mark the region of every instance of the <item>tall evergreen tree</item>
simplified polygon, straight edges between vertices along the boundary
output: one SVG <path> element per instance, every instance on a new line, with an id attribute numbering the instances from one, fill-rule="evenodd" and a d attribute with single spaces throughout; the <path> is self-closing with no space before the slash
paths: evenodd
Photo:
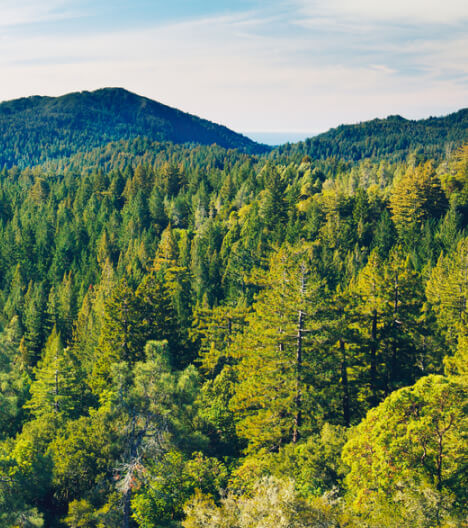
<path id="1" fill-rule="evenodd" d="M 248 318 L 249 325 L 233 346 L 239 362 L 237 369 L 239 382 L 230 407 L 239 414 L 238 433 L 249 441 L 249 450 L 261 448 L 277 449 L 284 443 L 298 441 L 301 436 L 315 427 L 310 420 L 312 410 L 318 402 L 316 389 L 319 379 L 326 375 L 327 366 L 323 364 L 320 354 L 321 305 L 323 298 L 323 285 L 317 277 L 306 249 L 288 249 L 284 248 L 273 256 L 268 274 L 265 278 L 264 290 L 260 293 L 253 307 L 253 312 Z M 314 417 L 320 419 L 320 412 L 315 409 Z"/>
<path id="2" fill-rule="evenodd" d="M 81 399 L 82 393 L 80 389 L 76 368 L 69 354 L 69 349 L 63 349 L 61 338 L 55 327 L 47 340 L 43 357 L 39 362 L 35 371 L 35 379 L 30 388 L 31 397 L 26 406 L 38 418 L 45 416 L 61 419 L 72 417 L 81 410 L 82 403 Z"/>

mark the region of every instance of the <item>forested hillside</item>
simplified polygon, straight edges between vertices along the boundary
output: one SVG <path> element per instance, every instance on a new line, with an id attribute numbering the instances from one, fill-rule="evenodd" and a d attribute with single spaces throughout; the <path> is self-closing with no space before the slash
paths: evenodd
<path id="1" fill-rule="evenodd" d="M 65 158 L 78 152 L 85 152 L 96 147 L 104 147 L 108 142 L 124 139 L 128 140 L 143 136 L 152 140 L 180 143 L 215 144 L 227 148 L 236 148 L 250 152 L 267 152 L 269 147 L 260 145 L 251 140 L 224 127 L 137 95 L 120 88 L 106 88 L 90 92 L 77 92 L 58 97 L 30 97 L 0 103 L 0 139 L 2 146 L 0 152 L 0 168 L 16 166 L 25 167 L 39 164 L 52 159 Z"/>
<path id="2" fill-rule="evenodd" d="M 0 519 L 1 527 L 88 528 L 169 528 L 462 527 L 466 516 L 466 469 L 468 238 L 468 145 L 459 145 L 467 129 L 460 120 L 460 134 L 439 125 L 437 134 L 416 135 L 425 159 L 387 143 L 366 159 L 328 151 L 306 156 L 307 143 L 262 156 L 215 146 L 185 145 L 121 136 L 107 146 L 70 150 L 65 138 L 55 161 L 48 150 L 23 154 L 21 165 L 34 155 L 39 166 L 4 168 L 0 174 Z M 352 141 L 333 140 L 351 153 Z M 0 156 L 10 157 L 8 142 Z M 453 149 L 441 147 L 449 137 Z M 355 150 L 364 152 L 359 138 Z"/>
<path id="3" fill-rule="evenodd" d="M 304 155 L 308 155 L 315 159 L 323 159 L 334 157 L 351 161 L 358 161 L 365 158 L 384 159 L 395 162 L 405 160 L 410 152 L 418 160 L 436 159 L 441 160 L 451 151 L 457 148 L 468 140 L 468 108 L 443 117 L 433 117 L 417 121 L 406 119 L 400 116 L 390 116 L 385 119 L 379 119 L 352 125 L 343 125 L 302 142 L 280 146 L 275 151 L 275 158 L 300 160 Z"/>

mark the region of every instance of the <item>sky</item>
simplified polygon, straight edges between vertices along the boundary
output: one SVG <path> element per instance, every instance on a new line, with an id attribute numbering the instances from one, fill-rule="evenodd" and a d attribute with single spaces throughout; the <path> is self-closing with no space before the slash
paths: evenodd
<path id="1" fill-rule="evenodd" d="M 285 138 L 311 135 L 343 123 L 353 123 L 394 114 L 413 119 L 446 114 L 468 106 L 468 1 L 461 0 L 239 0 L 232 2 L 221 0 L 0 0 L 0 101 L 31 95 L 55 95 L 110 86 L 118 86 L 256 137 Z"/>

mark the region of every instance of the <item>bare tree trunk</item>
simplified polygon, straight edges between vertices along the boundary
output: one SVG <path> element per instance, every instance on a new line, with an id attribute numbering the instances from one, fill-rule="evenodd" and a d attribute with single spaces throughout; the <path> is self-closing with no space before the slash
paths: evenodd
<path id="1" fill-rule="evenodd" d="M 377 328 L 377 312 L 375 309 L 372 316 L 371 337 L 370 362 L 370 377 L 372 396 L 372 405 L 376 405 L 378 400 L 377 389 Z"/>
<path id="2" fill-rule="evenodd" d="M 302 412 L 301 374 L 302 368 L 302 347 L 303 317 L 304 315 L 302 310 L 299 309 L 296 353 L 296 390 L 295 403 L 296 413 L 294 418 L 293 439 L 293 443 L 297 443 L 300 436 L 299 430 L 301 426 L 302 420 L 301 412 Z"/>
<path id="3" fill-rule="evenodd" d="M 347 366 L 346 345 L 343 339 L 340 338 L 339 343 L 340 343 L 341 359 L 341 375 L 343 395 L 342 400 L 342 404 L 343 418 L 345 426 L 349 428 L 350 422 L 350 403 L 349 392 L 348 379 Z"/>
<path id="4" fill-rule="evenodd" d="M 139 448 L 145 435 L 148 423 L 146 425 L 143 430 L 137 431 L 136 428 L 137 417 L 134 411 L 132 411 L 132 422 L 129 443 L 129 467 L 127 477 L 128 482 L 124 491 L 123 520 L 123 528 L 130 528 L 131 516 L 131 506 L 133 478 L 134 470 L 135 470 L 134 463 L 137 458 Z"/>
<path id="5" fill-rule="evenodd" d="M 297 333 L 296 356 L 296 384 L 295 407 L 296 411 L 294 419 L 293 433 L 293 437 L 292 439 L 293 443 L 297 443 L 300 438 L 300 428 L 302 424 L 302 392 L 301 388 L 302 380 L 302 350 L 304 326 L 304 312 L 299 308 L 298 314 Z M 300 292 L 302 298 L 305 294 L 306 282 L 306 271 L 303 266 L 301 270 L 300 287 Z"/>

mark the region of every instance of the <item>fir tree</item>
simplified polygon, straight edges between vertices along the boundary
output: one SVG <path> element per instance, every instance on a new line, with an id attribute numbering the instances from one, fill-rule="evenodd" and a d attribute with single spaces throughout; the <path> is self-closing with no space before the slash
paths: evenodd
<path id="1" fill-rule="evenodd" d="M 45 416 L 56 419 L 72 418 L 81 409 L 81 393 L 76 368 L 69 354 L 69 349 L 64 349 L 60 336 L 54 327 L 52 332 L 47 341 L 43 357 L 39 362 L 35 370 L 35 379 L 30 388 L 31 398 L 25 406 L 38 418 Z"/>

